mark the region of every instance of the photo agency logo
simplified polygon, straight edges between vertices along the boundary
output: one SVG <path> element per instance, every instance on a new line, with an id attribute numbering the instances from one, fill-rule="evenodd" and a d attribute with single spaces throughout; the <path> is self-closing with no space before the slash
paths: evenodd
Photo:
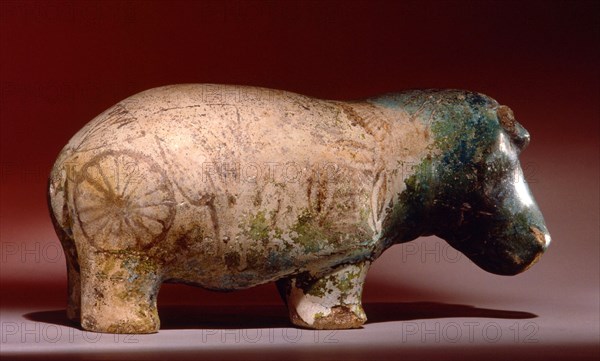
<path id="1" fill-rule="evenodd" d="M 4 241 L 0 244 L 1 256 L 1 261 L 3 264 L 14 263 L 32 263 L 36 264 L 49 263 L 64 263 L 65 261 L 64 255 L 61 245 L 56 241 L 29 241 L 31 242 L 24 241 L 22 242 Z"/>
<path id="2" fill-rule="evenodd" d="M 58 343 L 65 344 L 137 344 L 147 342 L 152 335 L 120 334 L 101 333 L 82 330 L 71 327 L 65 327 L 47 323 L 26 321 L 26 322 L 7 322 L 0 322 L 1 336 L 1 344 L 11 345 L 18 344 L 54 344 Z M 205 344 L 278 344 L 282 343 L 295 344 L 336 344 L 340 342 L 336 330 L 307 330 L 291 328 L 261 328 L 257 329 L 204 329 L 195 331 L 191 335 L 195 340 Z"/>
<path id="3" fill-rule="evenodd" d="M 17 19 L 25 25 L 43 24 L 48 25 L 77 26 L 78 31 L 97 31 L 98 27 L 104 25 L 109 17 L 112 26 L 126 26 L 138 23 L 144 19 L 135 11 L 135 4 L 126 2 L 116 2 L 108 4 L 104 2 L 85 2 L 81 3 L 75 2 L 44 2 L 40 3 L 23 1 L 5 1 L 2 8 L 4 15 L 7 19 Z"/>
<path id="4" fill-rule="evenodd" d="M 271 328 L 266 329 L 239 329 L 217 330 L 213 329 L 205 330 L 201 330 L 201 339 L 202 343 L 213 343 L 217 342 L 225 344 L 237 344 L 248 343 L 252 344 L 261 343 L 279 343 L 281 342 L 293 344 L 303 343 L 326 344 L 333 344 L 341 342 L 337 336 L 338 331 L 332 330 L 305 330 L 297 328 L 283 328 L 279 329 Z"/>
<path id="5" fill-rule="evenodd" d="M 316 183 L 326 182 L 336 180 L 340 180 L 342 174 L 341 169 L 336 163 L 325 163 L 301 164 L 294 162 L 258 162 L 236 163 L 203 162 L 202 166 L 200 179 L 204 182 L 211 182 L 216 179 L 220 179 L 225 183 L 256 183 L 260 181 L 265 181 L 277 184 L 283 184 L 298 183 L 306 179 L 310 179 Z"/>
<path id="6" fill-rule="evenodd" d="M 203 187 L 234 186 L 270 183 L 274 185 L 299 184 L 324 184 L 334 182 L 346 182 L 351 179 L 352 175 L 347 169 L 343 169 L 336 163 L 331 162 L 311 163 L 284 162 L 276 161 L 254 162 L 221 162 L 205 161 L 194 165 L 187 169 L 179 169 L 177 164 L 169 163 L 161 166 L 165 178 L 176 186 L 186 189 L 192 186 L 199 190 L 206 191 Z M 84 165 L 77 162 L 68 161 L 63 164 L 64 173 L 56 174 L 53 183 L 58 189 L 65 180 L 76 186 L 85 182 L 89 183 L 99 190 L 104 191 L 133 191 L 138 186 L 148 187 L 148 177 L 155 173 L 155 169 L 150 169 L 133 158 L 113 156 L 108 154 L 98 161 L 94 160 Z M 188 164 L 194 164 L 192 159 Z M 116 160 L 111 163 L 107 160 Z"/>
<path id="7" fill-rule="evenodd" d="M 289 97 L 288 93 L 282 90 L 252 87 L 244 87 L 240 86 L 234 87 L 225 85 L 213 84 L 202 84 L 200 87 L 200 98 L 205 104 L 224 105 L 232 105 L 250 102 L 270 102 L 278 98 Z"/>
<path id="8" fill-rule="evenodd" d="M 136 344 L 140 342 L 139 335 L 131 334 L 113 334 L 90 332 L 70 327 L 64 327 L 47 323 L 35 322 L 15 322 L 3 321 L 0 326 L 1 332 L 1 344 L 54 344 L 58 343 L 77 344 L 87 343 L 92 344 L 104 343 L 127 344 Z"/>
<path id="9" fill-rule="evenodd" d="M 427 263 L 457 263 L 465 260 L 466 258 L 459 251 L 455 249 L 446 242 L 438 238 L 433 238 L 426 241 L 405 243 L 400 245 L 401 258 L 400 258 L 402 263 L 414 263 L 414 262 L 426 264 Z"/>
<path id="10" fill-rule="evenodd" d="M 402 343 L 427 343 L 431 344 L 444 343 L 474 343 L 481 344 L 512 343 L 527 344 L 540 342 L 538 337 L 539 329 L 539 325 L 533 321 L 521 322 L 514 322 L 510 324 L 501 323 L 492 321 L 488 322 L 474 321 L 452 321 L 442 322 L 438 321 L 432 322 L 423 321 L 419 322 L 413 321 L 406 321 L 401 323 L 400 338 Z"/>
<path id="11" fill-rule="evenodd" d="M 27 184 L 38 184 L 42 182 L 47 181 L 49 169 L 48 164 L 41 163 L 38 161 L 23 161 L 19 162 L 15 161 L 2 161 L 0 164 L 0 183 L 11 183 L 20 185 Z"/>

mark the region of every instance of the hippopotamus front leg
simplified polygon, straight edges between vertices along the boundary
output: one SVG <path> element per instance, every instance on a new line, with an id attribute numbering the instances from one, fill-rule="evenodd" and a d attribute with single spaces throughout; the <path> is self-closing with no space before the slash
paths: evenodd
<path id="1" fill-rule="evenodd" d="M 313 276 L 308 272 L 278 281 L 277 285 L 282 296 L 287 305 L 291 322 L 298 326 L 314 329 L 338 329 L 359 328 L 367 319 L 362 307 L 361 300 L 364 281 L 370 264 L 368 260 L 355 264 L 347 264 L 337 267 L 330 273 L 319 276 Z"/>

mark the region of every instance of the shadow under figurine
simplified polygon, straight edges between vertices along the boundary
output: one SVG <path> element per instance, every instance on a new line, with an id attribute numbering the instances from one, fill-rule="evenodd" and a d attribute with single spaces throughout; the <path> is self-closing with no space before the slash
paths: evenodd
<path id="1" fill-rule="evenodd" d="M 518 155 L 530 140 L 527 131 L 516 121 L 510 109 L 479 93 L 454 90 L 409 91 L 352 102 L 320 100 L 289 92 L 249 87 L 209 85 L 173 85 L 145 91 L 126 99 L 101 114 L 79 131 L 62 150 L 50 175 L 48 196 L 53 221 L 67 258 L 69 303 L 66 313 L 86 330 L 119 333 L 150 333 L 158 331 L 157 295 L 162 282 L 179 282 L 216 290 L 242 289 L 275 281 L 288 307 L 291 321 L 298 326 L 317 329 L 358 328 L 367 320 L 360 301 L 368 266 L 390 246 L 427 235 L 437 235 L 489 272 L 513 276 L 534 264 L 549 244 L 550 237 L 541 214 L 523 178 Z"/>

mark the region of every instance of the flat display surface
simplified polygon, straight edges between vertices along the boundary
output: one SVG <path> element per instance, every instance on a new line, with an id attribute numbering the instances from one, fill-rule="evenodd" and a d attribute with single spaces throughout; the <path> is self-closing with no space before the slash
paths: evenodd
<path id="1" fill-rule="evenodd" d="M 594 360 L 600 358 L 600 250 L 599 191 L 600 31 L 598 2 L 401 1 L 255 2 L 41 2 L 1 1 L 0 6 L 0 119 L 1 123 L 0 266 L 0 356 L 4 359 L 350 359 Z M 510 278 L 484 272 L 438 237 L 427 237 L 390 248 L 374 264 L 367 277 L 363 300 L 369 321 L 361 330 L 317 331 L 292 328 L 273 284 L 231 293 L 218 293 L 181 285 L 163 285 L 159 295 L 160 333 L 148 335 L 117 335 L 86 332 L 66 319 L 66 261 L 49 219 L 46 203 L 46 178 L 59 151 L 80 127 L 116 102 L 145 89 L 175 83 L 210 83 L 252 85 L 287 90 L 326 99 L 352 100 L 412 88 L 457 88 L 482 92 L 511 107 L 517 120 L 531 133 L 531 144 L 520 156 L 526 179 L 543 213 L 553 241 L 540 262 L 524 273 Z"/>

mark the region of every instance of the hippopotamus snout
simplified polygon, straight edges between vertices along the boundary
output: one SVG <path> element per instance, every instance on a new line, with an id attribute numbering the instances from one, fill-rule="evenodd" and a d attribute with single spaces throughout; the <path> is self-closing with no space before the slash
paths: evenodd
<path id="1" fill-rule="evenodd" d="M 528 188 L 524 183 L 523 179 L 514 186 L 519 190 L 506 201 L 508 210 L 510 217 L 502 221 L 499 226 L 493 227 L 493 235 L 497 240 L 492 245 L 493 255 L 487 257 L 488 268 L 482 267 L 494 273 L 505 275 L 513 275 L 525 271 L 535 264 L 551 242 L 551 237 L 545 223 L 541 212 L 533 200 Z M 525 196 L 525 200 L 519 198 Z M 509 207 L 511 203 L 513 208 Z"/>
<path id="2" fill-rule="evenodd" d="M 483 240 L 482 244 L 487 245 L 485 249 L 472 252 L 465 251 L 464 253 L 474 262 L 483 269 L 489 272 L 500 275 L 514 275 L 522 272 L 528 269 L 536 263 L 547 248 L 550 243 L 551 239 L 549 232 L 543 224 L 531 225 L 528 230 L 524 230 L 512 235 L 508 235 L 504 232 L 493 239 Z M 514 228 L 510 225 L 506 225 L 507 229 Z"/>
<path id="3" fill-rule="evenodd" d="M 465 207 L 456 214 L 448 217 L 449 231 L 440 231 L 438 235 L 464 254 L 481 268 L 492 273 L 502 275 L 513 275 L 523 272 L 535 264 L 548 247 L 551 241 L 551 237 L 537 207 L 524 209 L 517 213 L 512 213 L 504 208 L 493 214 L 487 207 L 482 210 L 469 209 L 465 211 Z"/>
<path id="4" fill-rule="evenodd" d="M 479 142 L 471 143 L 471 149 L 463 147 L 469 137 L 468 130 L 463 129 L 464 135 L 456 131 L 442 139 L 457 139 L 442 147 L 444 158 L 434 166 L 434 174 L 438 174 L 438 193 L 445 196 L 447 200 L 437 201 L 443 197 L 436 195 L 433 208 L 434 212 L 435 234 L 446 240 L 455 248 L 462 252 L 484 270 L 501 275 L 514 275 L 529 269 L 547 248 L 551 239 L 542 215 L 531 193 L 518 159 L 519 154 L 529 144 L 530 134 L 514 119 L 513 111 L 490 100 L 485 106 L 472 108 L 474 123 L 483 118 L 491 119 L 490 123 L 498 126 L 481 129 L 476 136 Z"/>

